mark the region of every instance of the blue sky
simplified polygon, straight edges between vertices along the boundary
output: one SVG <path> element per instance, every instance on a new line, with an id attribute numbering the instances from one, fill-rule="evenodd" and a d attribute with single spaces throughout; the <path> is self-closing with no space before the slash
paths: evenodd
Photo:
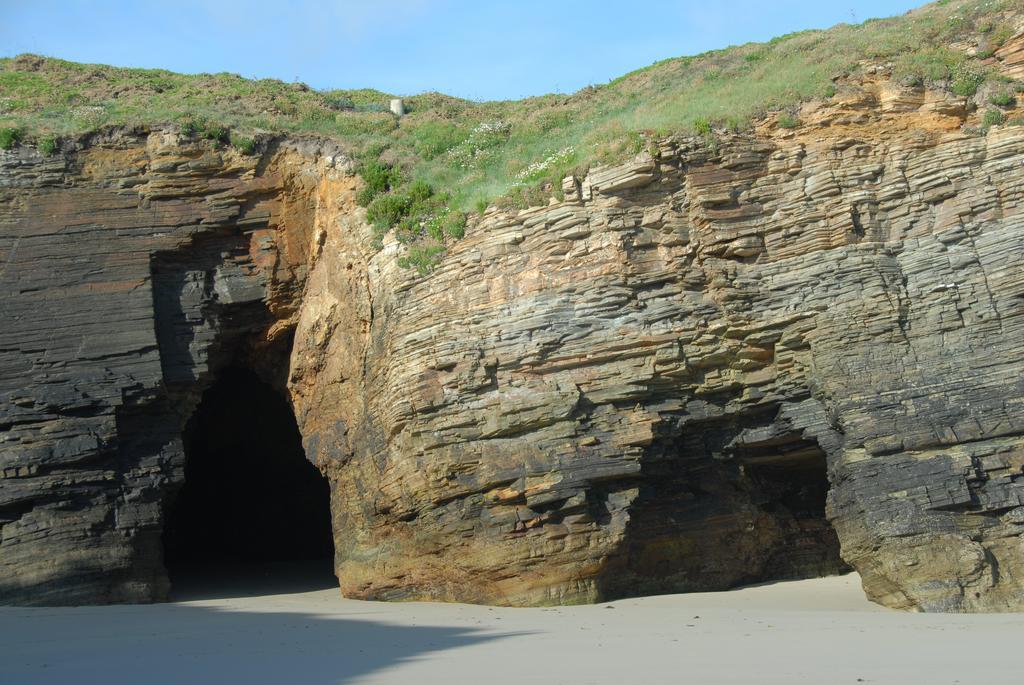
<path id="1" fill-rule="evenodd" d="M 316 88 L 375 88 L 403 95 L 435 90 L 473 99 L 506 99 L 553 92 L 572 92 L 589 84 L 601 83 L 658 60 L 768 38 L 792 31 L 903 13 L 924 1 L 886 0 L 772 0 L 601 2 L 594 0 L 509 0 L 502 2 L 447 0 L 383 0 L 360 2 L 349 0 L 176 0 L 170 3 L 145 0 L 0 0 L 0 56 L 32 52 L 76 61 L 159 68 L 188 73 L 231 71 L 246 76 L 303 81 Z"/>

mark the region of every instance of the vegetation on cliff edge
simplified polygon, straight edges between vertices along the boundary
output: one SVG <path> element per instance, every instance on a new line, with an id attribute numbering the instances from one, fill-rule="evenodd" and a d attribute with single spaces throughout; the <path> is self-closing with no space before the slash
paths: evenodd
<path id="1" fill-rule="evenodd" d="M 744 129 L 769 110 L 789 110 L 807 99 L 833 97 L 845 76 L 855 77 L 871 64 L 891 63 L 894 75 L 907 85 L 929 84 L 964 97 L 973 96 L 994 71 L 985 61 L 1015 32 L 1010 13 L 1024 10 L 1024 0 L 944 1 L 896 17 L 791 34 L 771 40 L 662 61 L 601 85 L 589 86 L 571 95 L 553 94 L 516 101 L 472 102 L 432 92 L 405 98 L 409 113 L 399 119 L 386 110 L 389 94 L 371 90 L 313 90 L 301 83 L 245 79 L 232 73 L 185 75 L 164 71 L 81 64 L 30 55 L 0 60 L 0 147 L 33 142 L 50 153 L 59 148 L 59 138 L 113 125 L 177 125 L 185 136 L 199 136 L 252 154 L 259 135 L 310 133 L 338 140 L 357 158 L 368 189 L 360 199 L 381 231 L 397 227 L 402 239 L 437 243 L 464 231 L 466 213 L 498 198 L 513 204 L 535 203 L 558 191 L 561 177 L 596 162 L 612 162 L 643 150 L 653 138 L 675 133 L 707 133 L 714 128 Z M 779 125 L 796 128 L 800 121 L 786 113 Z M 1010 85 L 991 104 L 1012 101 Z M 415 260 L 422 271 L 430 259 Z"/>

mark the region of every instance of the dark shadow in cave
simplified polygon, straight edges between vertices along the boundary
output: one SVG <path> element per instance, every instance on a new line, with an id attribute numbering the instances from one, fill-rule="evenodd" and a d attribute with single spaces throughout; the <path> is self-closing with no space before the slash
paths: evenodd
<path id="1" fill-rule="evenodd" d="M 720 422 L 692 423 L 679 433 L 654 442 L 642 465 L 643 480 L 638 483 L 639 494 L 632 507 L 622 554 L 614 560 L 598 582 L 603 599 L 678 592 L 716 591 L 770 581 L 818 577 L 848 572 L 849 568 L 841 558 L 838 538 L 826 516 L 826 502 L 829 490 L 826 455 L 817 442 L 777 420 L 773 412 Z"/>
<path id="2" fill-rule="evenodd" d="M 332 570 L 333 547 L 328 482 L 305 457 L 293 412 L 285 399 L 248 369 L 230 368 L 218 374 L 217 382 L 205 392 L 183 435 L 186 454 L 185 483 L 170 508 L 163 535 L 165 558 L 175 599 L 263 594 L 320 589 L 336 586 Z"/>
<path id="3" fill-rule="evenodd" d="M 743 580 L 757 582 L 827 576 L 850 571 L 841 558 L 838 537 L 825 515 L 829 487 L 826 456 L 817 443 L 794 434 L 788 434 L 759 444 L 755 443 L 742 446 L 737 450 L 737 457 L 741 464 L 742 481 L 750 491 L 752 500 L 762 514 L 773 519 L 777 531 L 773 540 L 774 548 L 753 578 Z"/>

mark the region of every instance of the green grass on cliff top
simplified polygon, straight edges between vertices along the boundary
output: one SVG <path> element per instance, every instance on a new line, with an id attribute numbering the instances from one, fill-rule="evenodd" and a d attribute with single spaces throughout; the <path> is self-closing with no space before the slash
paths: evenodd
<path id="1" fill-rule="evenodd" d="M 316 134 L 338 140 L 357 156 L 380 158 L 400 170 L 403 185 L 419 179 L 450 193 L 449 207 L 466 210 L 501 196 L 535 201 L 528 193 L 582 166 L 615 160 L 642 150 L 648 139 L 665 134 L 709 131 L 709 125 L 742 129 L 767 111 L 791 108 L 805 100 L 833 95 L 833 78 L 856 74 L 863 64 L 894 61 L 899 77 L 971 94 L 986 77 L 985 57 L 1014 33 L 1010 13 L 1022 11 L 1024 0 L 937 2 L 902 16 L 791 34 L 765 43 L 737 46 L 696 56 L 669 59 L 571 95 L 548 95 L 516 101 L 472 102 L 432 92 L 405 98 L 411 112 L 400 120 L 385 111 L 390 95 L 370 90 L 313 91 L 302 84 L 268 80 L 247 80 L 233 74 L 182 75 L 160 70 L 127 69 L 74 63 L 29 55 L 0 60 L 0 132 L 7 130 L 7 147 L 18 140 L 52 150 L 59 138 L 113 125 L 154 125 L 201 121 L 231 130 L 238 146 L 259 132 Z M 957 41 L 977 49 L 977 55 L 969 58 Z"/>

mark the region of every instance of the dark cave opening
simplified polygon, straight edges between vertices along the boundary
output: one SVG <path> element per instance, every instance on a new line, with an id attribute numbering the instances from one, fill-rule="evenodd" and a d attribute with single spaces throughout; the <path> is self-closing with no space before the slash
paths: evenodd
<path id="1" fill-rule="evenodd" d="M 238 587 L 239 582 L 251 592 L 275 589 L 283 583 L 295 588 L 312 589 L 334 585 L 332 566 L 333 548 L 328 482 L 305 457 L 294 415 L 287 401 L 249 370 L 231 367 L 218 374 L 217 380 L 204 394 L 183 435 L 186 455 L 185 482 L 169 509 L 163 535 L 165 562 L 176 595 L 184 588 L 198 590 L 209 583 Z"/>
<path id="2" fill-rule="evenodd" d="M 623 555 L 613 562 L 600 582 L 603 597 L 612 598 L 667 593 L 722 590 L 764 582 L 819 577 L 847 572 L 849 568 L 841 558 L 838 538 L 825 513 L 829 489 L 826 455 L 816 441 L 776 423 L 773 415 L 746 417 L 727 424 L 706 423 L 667 437 L 653 444 L 642 466 L 642 477 L 627 529 Z"/>
<path id="3" fill-rule="evenodd" d="M 742 446 L 737 451 L 741 486 L 750 493 L 750 498 L 772 530 L 769 551 L 762 566 L 750 582 L 804 578 L 832 575 L 850 570 L 841 558 L 838 538 L 826 516 L 827 499 L 830 486 L 827 474 L 826 456 L 817 443 L 792 434 L 762 443 Z"/>

